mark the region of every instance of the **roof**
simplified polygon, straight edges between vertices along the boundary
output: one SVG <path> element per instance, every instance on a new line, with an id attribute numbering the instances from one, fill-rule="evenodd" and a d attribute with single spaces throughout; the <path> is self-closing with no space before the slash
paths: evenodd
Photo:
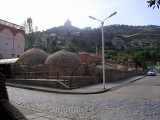
<path id="1" fill-rule="evenodd" d="M 9 59 L 2 59 L 0 60 L 0 64 L 13 64 L 20 58 L 13 58 Z"/>
<path id="2" fill-rule="evenodd" d="M 48 54 L 44 51 L 38 48 L 32 48 L 26 51 L 20 56 L 20 61 L 22 58 L 25 62 L 26 61 L 27 64 L 33 64 L 31 65 L 36 64 L 44 64 L 48 56 Z"/>
<path id="3" fill-rule="evenodd" d="M 77 54 L 64 50 L 62 50 L 57 52 L 56 52 L 52 54 L 46 59 L 45 64 L 69 64 L 67 63 L 71 64 L 75 64 L 77 67 L 77 65 L 81 65 L 82 63 L 81 59 L 77 56 Z"/>
<path id="4" fill-rule="evenodd" d="M 4 20 L 0 19 L 0 24 L 4 25 L 15 28 L 15 29 L 19 29 L 25 31 L 25 27 L 12 23 Z"/>

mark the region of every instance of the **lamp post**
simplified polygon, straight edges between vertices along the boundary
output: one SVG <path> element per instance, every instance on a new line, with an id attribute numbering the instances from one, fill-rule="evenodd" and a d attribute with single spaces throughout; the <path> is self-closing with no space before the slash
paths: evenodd
<path id="1" fill-rule="evenodd" d="M 102 36 L 102 56 L 103 70 L 103 87 L 105 90 L 105 59 L 104 46 L 104 31 L 103 24 L 104 26 L 104 21 L 116 14 L 118 12 L 114 12 L 114 13 L 110 15 L 102 21 L 103 20 L 100 20 L 94 17 L 90 16 L 88 17 L 94 20 L 96 20 L 100 22 L 101 22 L 101 26 Z"/>

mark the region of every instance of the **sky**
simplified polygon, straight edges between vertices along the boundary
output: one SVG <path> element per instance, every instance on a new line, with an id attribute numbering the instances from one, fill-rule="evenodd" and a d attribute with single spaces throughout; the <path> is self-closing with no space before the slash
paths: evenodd
<path id="1" fill-rule="evenodd" d="M 157 8 L 153 9 L 148 7 L 147 0 L 0 0 L 1 5 L 0 10 L 0 19 L 20 25 L 24 25 L 23 24 L 25 20 L 26 22 L 27 18 L 31 17 L 33 22 L 33 27 L 38 26 L 38 30 L 41 31 L 49 29 L 53 27 L 63 26 L 65 22 L 68 18 L 71 21 L 72 25 L 81 29 L 85 28 L 86 27 L 97 28 L 100 26 L 100 22 L 89 18 L 88 16 L 92 16 L 98 19 L 103 21 L 106 18 L 111 14 L 115 12 L 117 12 L 118 13 L 108 19 L 104 21 L 104 26 L 117 24 L 132 25 L 160 25 L 160 9 Z"/>

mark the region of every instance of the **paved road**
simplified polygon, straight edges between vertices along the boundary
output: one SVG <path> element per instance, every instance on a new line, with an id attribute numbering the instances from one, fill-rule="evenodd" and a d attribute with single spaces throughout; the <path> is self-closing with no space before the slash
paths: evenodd
<path id="1" fill-rule="evenodd" d="M 53 113 L 56 114 L 70 118 L 74 120 L 130 120 L 159 120 L 160 118 L 160 82 L 160 77 L 159 75 L 157 76 L 149 76 L 116 90 L 110 91 L 102 94 L 88 95 L 76 95 L 60 94 L 41 92 L 22 89 L 11 87 L 7 87 L 8 92 L 10 100 L 11 103 L 18 104 L 35 110 Z"/>
<path id="2" fill-rule="evenodd" d="M 136 98 L 140 98 L 155 99 L 160 99 L 160 74 L 156 75 L 158 76 L 149 76 L 145 78 L 130 84 L 122 88 L 115 91 L 114 92 L 118 93 L 122 93 L 122 95 L 127 95 L 129 97 Z"/>

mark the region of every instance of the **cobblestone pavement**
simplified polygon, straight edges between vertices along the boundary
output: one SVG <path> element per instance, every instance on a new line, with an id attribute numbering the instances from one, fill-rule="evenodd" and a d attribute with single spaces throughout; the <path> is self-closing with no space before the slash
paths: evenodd
<path id="1" fill-rule="evenodd" d="M 114 94 L 114 91 L 107 93 L 92 95 L 72 95 L 60 94 L 50 93 L 35 91 L 28 90 L 11 87 L 7 87 L 8 92 L 9 96 L 10 102 L 16 104 L 30 108 L 34 110 L 43 111 L 43 112 L 59 114 L 59 115 L 75 120 L 159 120 L 160 118 L 160 101 L 159 99 L 137 98 L 132 98 L 125 96 L 119 96 L 115 97 L 112 93 Z"/>

